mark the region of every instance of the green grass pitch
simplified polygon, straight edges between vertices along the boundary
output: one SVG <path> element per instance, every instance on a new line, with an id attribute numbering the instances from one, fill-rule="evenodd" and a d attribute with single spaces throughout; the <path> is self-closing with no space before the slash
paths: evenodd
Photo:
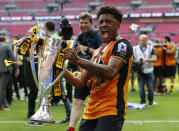
<path id="1" fill-rule="evenodd" d="M 168 95 L 156 96 L 155 95 L 154 100 L 158 104 L 151 107 L 147 107 L 146 109 L 138 110 L 128 109 L 127 114 L 126 120 L 124 124 L 123 131 L 179 131 L 179 82 L 178 77 L 175 81 L 174 94 L 172 95 Z M 28 120 L 26 116 L 27 116 L 27 101 L 18 100 L 14 100 L 13 104 L 10 111 L 0 111 L 0 131 L 66 131 L 68 124 L 46 124 L 45 123 L 43 127 L 30 127 L 25 125 L 25 122 L 29 121 Z M 50 109 L 53 116 L 56 121 L 60 121 L 64 119 L 65 117 L 65 110 L 63 106 L 54 106 L 50 108 Z M 140 100 L 138 92 L 130 92 L 130 85 L 129 83 L 128 100 L 130 102 L 140 103 L 139 102 Z M 168 90 L 170 84 L 169 80 L 167 80 Z M 135 82 L 135 86 L 137 90 L 137 82 Z M 78 130 L 79 122 L 76 128 L 76 131 Z"/>

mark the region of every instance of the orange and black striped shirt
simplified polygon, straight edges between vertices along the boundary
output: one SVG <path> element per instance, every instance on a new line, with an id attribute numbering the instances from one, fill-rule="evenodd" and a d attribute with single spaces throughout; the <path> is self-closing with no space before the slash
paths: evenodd
<path id="1" fill-rule="evenodd" d="M 176 65 L 175 58 L 176 50 L 176 46 L 175 45 L 171 43 L 167 43 L 167 45 L 166 50 L 170 50 L 170 51 L 174 49 L 173 53 L 171 54 L 166 53 L 165 56 L 165 62 L 166 66 L 175 66 Z"/>
<path id="2" fill-rule="evenodd" d="M 125 120 L 125 116 L 127 109 L 127 98 L 126 100 L 127 95 L 127 91 L 129 80 L 130 71 L 133 59 L 133 50 L 131 44 L 125 39 L 118 39 L 118 40 L 110 42 L 110 43 L 104 46 L 103 45 L 93 54 L 92 61 L 101 64 L 105 64 L 107 65 L 110 58 L 110 57 L 114 57 L 120 59 L 124 62 L 124 65 L 120 71 L 116 74 L 112 80 L 106 80 L 93 76 L 92 79 L 92 87 L 90 93 L 90 97 L 87 106 L 85 107 L 83 119 L 96 119 L 104 116 L 113 115 L 117 115 L 124 118 Z"/>
<path id="3" fill-rule="evenodd" d="M 156 67 L 157 66 L 163 66 L 164 62 L 163 64 L 163 46 L 158 46 L 154 47 L 155 49 L 155 53 L 157 57 L 157 61 L 152 64 Z"/>

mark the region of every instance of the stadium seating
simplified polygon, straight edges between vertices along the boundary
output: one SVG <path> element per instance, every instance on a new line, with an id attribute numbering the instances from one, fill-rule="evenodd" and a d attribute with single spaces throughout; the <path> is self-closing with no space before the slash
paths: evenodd
<path id="1" fill-rule="evenodd" d="M 71 1 L 71 3 L 68 3 L 63 6 L 66 8 L 83 8 L 87 7 L 88 3 L 93 1 L 95 0 L 74 0 L 76 1 L 72 0 Z"/>
<path id="2" fill-rule="evenodd" d="M 145 4 L 148 5 L 167 5 L 171 4 L 172 0 L 146 0 Z"/>
<path id="3" fill-rule="evenodd" d="M 26 35 L 25 34 L 30 28 L 31 26 L 32 28 L 33 24 L 13 24 L 9 25 L 0 25 L 0 29 L 4 28 L 8 30 L 10 33 L 9 35 L 12 36 L 15 34 L 22 36 Z M 72 24 L 74 34 L 76 34 L 80 32 L 80 29 L 78 24 L 77 23 L 75 24 L 76 23 Z M 57 26 L 58 28 L 60 27 L 58 26 Z"/>
<path id="4" fill-rule="evenodd" d="M 15 1 L 14 4 L 17 4 L 20 8 L 27 9 L 38 9 L 36 8 L 40 9 L 38 8 L 44 8 L 47 2 L 38 0 L 37 1 L 33 1 L 27 0 L 25 1 Z"/>
<path id="5" fill-rule="evenodd" d="M 47 9 L 46 8 L 47 3 L 54 2 L 56 1 L 54 0 L 5 0 L 1 0 L 0 3 L 0 17 L 9 15 L 5 9 L 5 5 L 8 4 L 16 4 L 18 8 L 15 10 L 11 11 L 11 16 L 26 16 L 30 15 L 39 16 L 49 16 L 47 15 L 55 16 L 60 15 L 60 11 L 55 11 L 50 14 L 49 14 Z M 138 7 L 134 11 L 130 6 L 130 1 L 133 1 L 131 0 L 98 0 L 98 1 L 103 3 L 105 5 L 114 5 L 121 10 L 122 13 L 129 13 L 133 12 L 135 13 L 139 13 L 168 12 L 175 12 L 173 11 L 179 12 L 179 10 L 174 8 L 172 4 L 172 0 L 144 0 L 143 5 Z M 154 33 L 149 35 L 149 38 L 153 39 L 154 38 L 159 37 L 157 38 L 162 38 L 166 35 L 170 35 L 173 40 L 175 41 L 179 40 L 179 38 L 177 34 L 179 28 L 179 24 L 175 22 L 176 23 L 152 23 L 156 28 Z M 63 15 L 78 15 L 82 12 L 88 10 L 88 2 L 93 2 L 97 0 L 69 0 L 72 3 L 68 3 L 64 4 L 64 5 Z M 14 34 L 18 34 L 22 37 L 32 25 L 28 23 L 22 22 L 24 24 L 17 24 L 19 25 L 11 24 L 0 25 L 0 31 L 2 27 L 5 27 L 10 33 L 10 37 Z M 137 34 L 132 33 L 130 29 L 129 28 L 131 23 L 122 23 L 120 28 L 119 30 L 120 34 L 122 37 L 130 39 L 132 44 L 135 45 L 138 40 L 139 35 Z M 80 32 L 80 30 L 79 25 L 75 22 L 72 21 L 73 31 L 74 29 L 74 34 L 76 34 Z M 148 23 L 136 23 L 141 27 L 146 27 Z M 92 13 L 95 14 L 98 12 L 99 8 L 98 8 Z M 171 35 L 172 32 L 174 32 L 174 35 Z M 176 31 L 176 36 L 175 34 Z"/>
<path id="6" fill-rule="evenodd" d="M 126 13 L 130 13 L 131 12 L 131 8 L 129 7 L 125 7 L 127 8 L 119 8 L 120 10 L 123 14 Z"/>
<path id="7" fill-rule="evenodd" d="M 37 11 L 35 12 L 35 16 L 47 16 L 48 15 L 48 11 L 46 10 L 42 10 L 44 11 Z"/>
<path id="8" fill-rule="evenodd" d="M 1 11 L 0 14 L 0 16 L 6 16 L 7 14 L 7 12 L 5 11 Z"/>
<path id="9" fill-rule="evenodd" d="M 6 4 L 10 4 L 10 1 L 0 1 L 0 9 L 3 9 Z"/>
<path id="10" fill-rule="evenodd" d="M 12 24 L 8 25 L 0 25 L 0 29 L 3 28 L 7 29 L 10 33 L 9 35 L 12 36 L 15 34 L 16 34 L 22 37 L 22 36 L 26 35 L 25 34 L 29 29 L 29 28 L 33 26 L 32 24 Z"/>
<path id="11" fill-rule="evenodd" d="M 144 7 L 142 8 L 138 8 L 134 11 L 137 13 L 154 13 L 163 12 L 161 13 L 168 12 L 173 12 L 174 8 L 173 7 L 169 7 L 155 8 L 148 8 Z"/>
<path id="12" fill-rule="evenodd" d="M 112 5 L 119 6 L 128 5 L 131 0 L 99 0 L 105 4 L 103 5 Z"/>
<path id="13" fill-rule="evenodd" d="M 165 32 L 163 33 L 168 32 L 178 32 L 179 27 L 179 23 L 156 23 L 155 26 L 156 24 L 156 28 L 155 32 L 157 33 L 160 32 L 158 33 L 163 32 Z M 172 26 L 171 27 L 171 25 L 172 25 Z"/>
<path id="14" fill-rule="evenodd" d="M 11 16 L 29 16 L 29 12 L 27 11 L 13 11 L 11 14 Z"/>

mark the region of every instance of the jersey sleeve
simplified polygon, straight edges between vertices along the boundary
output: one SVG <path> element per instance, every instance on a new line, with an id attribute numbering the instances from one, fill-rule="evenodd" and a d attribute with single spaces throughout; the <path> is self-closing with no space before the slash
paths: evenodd
<path id="1" fill-rule="evenodd" d="M 126 64 L 128 61 L 129 63 L 129 60 L 133 54 L 133 50 L 131 45 L 130 42 L 125 39 L 122 39 L 117 42 L 116 43 L 114 46 L 112 53 L 112 56 L 120 59 Z"/>

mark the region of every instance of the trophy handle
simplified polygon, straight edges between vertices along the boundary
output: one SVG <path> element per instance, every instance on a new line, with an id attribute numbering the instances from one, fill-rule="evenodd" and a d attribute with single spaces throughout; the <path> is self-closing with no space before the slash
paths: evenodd
<path id="1" fill-rule="evenodd" d="M 45 90 L 44 93 L 46 93 L 50 92 L 46 90 L 51 90 L 51 89 L 60 79 L 61 78 L 62 78 L 64 74 L 67 69 L 69 64 L 69 60 L 65 60 L 63 65 L 63 69 L 56 79 L 51 83 L 49 85 Z M 73 48 L 75 45 L 75 43 L 72 39 L 71 41 L 71 45 L 70 43 L 69 48 Z M 47 94 L 43 94 L 45 95 Z"/>
<path id="2" fill-rule="evenodd" d="M 37 70 L 36 70 L 34 57 L 36 44 L 33 42 L 32 42 L 29 55 L 30 59 L 31 69 L 32 69 L 32 73 L 35 83 L 38 88 L 39 84 L 37 77 Z"/>

